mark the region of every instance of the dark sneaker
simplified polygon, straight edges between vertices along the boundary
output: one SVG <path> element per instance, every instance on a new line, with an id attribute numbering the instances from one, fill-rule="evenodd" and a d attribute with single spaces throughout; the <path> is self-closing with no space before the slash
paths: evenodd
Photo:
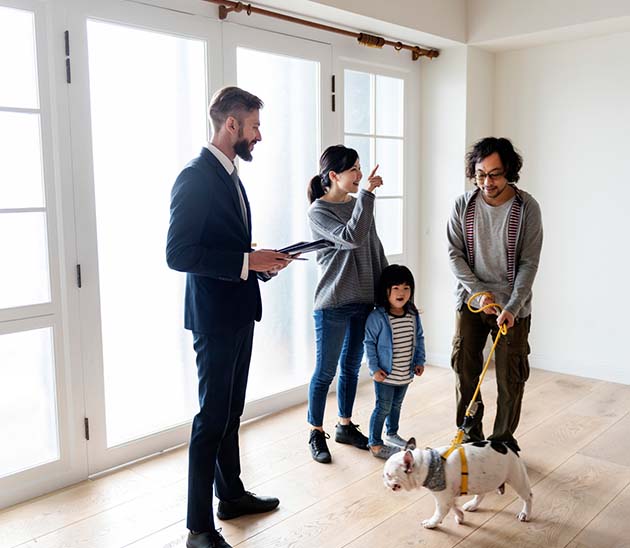
<path id="1" fill-rule="evenodd" d="M 309 441 L 309 445 L 313 459 L 318 462 L 323 463 L 330 463 L 332 459 L 326 441 L 330 437 L 326 432 L 314 429 L 310 431 Z"/>
<path id="2" fill-rule="evenodd" d="M 389 445 L 403 449 L 407 446 L 408 441 L 396 433 L 391 435 L 387 434 L 384 437 L 384 441 Z"/>
<path id="3" fill-rule="evenodd" d="M 370 452 L 374 457 L 386 460 L 394 454 L 399 452 L 402 450 L 398 447 L 394 447 L 386 445 L 382 445 L 378 449 L 370 448 Z"/>
<path id="4" fill-rule="evenodd" d="M 348 444 L 361 449 L 368 450 L 368 438 L 359 431 L 359 426 L 351 422 L 347 425 L 336 424 L 335 441 L 339 443 Z"/>
<path id="5" fill-rule="evenodd" d="M 268 512 L 275 509 L 279 504 L 279 499 L 272 497 L 257 496 L 253 493 L 247 491 L 240 498 L 232 501 L 226 501 L 220 500 L 218 506 L 217 513 L 217 517 L 222 520 L 227 520 L 250 514 L 255 514 Z"/>

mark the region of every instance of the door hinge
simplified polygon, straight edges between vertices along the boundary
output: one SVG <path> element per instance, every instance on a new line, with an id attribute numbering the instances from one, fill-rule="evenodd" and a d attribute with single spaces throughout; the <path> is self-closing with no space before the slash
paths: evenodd
<path id="1" fill-rule="evenodd" d="M 76 266 L 76 280 L 78 288 L 81 288 L 82 286 L 82 281 L 81 266 L 82 265 L 78 264 Z"/>
<path id="2" fill-rule="evenodd" d="M 331 104 L 332 112 L 336 112 L 336 106 L 335 85 L 335 75 L 333 74 L 331 78 Z"/>
<path id="3" fill-rule="evenodd" d="M 89 421 L 89 420 L 86 416 L 84 419 L 84 431 L 85 439 L 89 441 L 90 440 Z"/>
<path id="4" fill-rule="evenodd" d="M 69 32 L 67 29 L 64 33 L 65 51 L 66 78 L 67 83 L 70 84 L 71 82 L 71 72 L 70 51 L 69 36 Z"/>

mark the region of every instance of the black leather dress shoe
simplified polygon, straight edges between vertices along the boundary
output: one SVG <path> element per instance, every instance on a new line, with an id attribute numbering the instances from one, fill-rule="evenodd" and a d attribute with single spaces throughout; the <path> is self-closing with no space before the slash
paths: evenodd
<path id="1" fill-rule="evenodd" d="M 219 501 L 217 513 L 217 517 L 222 520 L 229 520 L 244 515 L 262 513 L 270 511 L 276 508 L 279 504 L 279 499 L 272 497 L 267 497 L 257 496 L 253 493 L 249 492 L 245 492 L 245 494 L 239 498 L 231 501 Z"/>
<path id="2" fill-rule="evenodd" d="M 232 548 L 218 531 L 214 531 L 210 532 L 206 532 L 196 533 L 190 532 L 187 539 L 186 548 Z"/>

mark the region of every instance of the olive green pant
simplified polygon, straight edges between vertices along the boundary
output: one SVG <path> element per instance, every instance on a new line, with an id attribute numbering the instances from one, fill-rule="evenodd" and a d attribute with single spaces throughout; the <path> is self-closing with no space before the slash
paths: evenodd
<path id="1" fill-rule="evenodd" d="M 494 355 L 497 386 L 497 410 L 492 434 L 488 439 L 516 442 L 514 434 L 519 422 L 524 386 L 530 371 L 528 359 L 529 349 L 528 338 L 531 321 L 531 315 L 517 320 L 506 336 L 501 336 Z M 465 413 L 477 386 L 484 363 L 483 351 L 490 333 L 495 340 L 498 330 L 496 322 L 497 316 L 483 313 L 471 313 L 465 305 L 456 314 L 456 324 L 451 361 L 451 365 L 456 374 L 456 391 L 457 411 L 456 418 L 458 427 L 463 424 Z M 482 421 L 484 409 L 480 391 L 477 397 L 478 407 L 473 419 L 466 429 L 465 441 L 476 441 L 484 439 Z"/>

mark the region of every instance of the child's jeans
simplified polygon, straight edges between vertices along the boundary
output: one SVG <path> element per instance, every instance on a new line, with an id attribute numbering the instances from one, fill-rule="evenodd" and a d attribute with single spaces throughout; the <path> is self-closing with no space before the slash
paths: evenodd
<path id="1" fill-rule="evenodd" d="M 387 435 L 393 435 L 398 433 L 400 413 L 403 400 L 409 385 L 389 385 L 374 381 L 374 385 L 376 398 L 375 408 L 371 416 L 369 428 L 369 446 L 379 446 L 383 445 L 382 435 L 383 425 L 386 421 Z"/>

